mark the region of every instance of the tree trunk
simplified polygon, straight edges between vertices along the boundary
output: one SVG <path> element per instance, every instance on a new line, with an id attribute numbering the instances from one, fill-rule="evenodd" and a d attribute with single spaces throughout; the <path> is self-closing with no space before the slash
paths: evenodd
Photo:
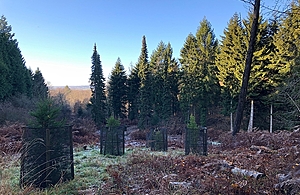
<path id="1" fill-rule="evenodd" d="M 246 99 L 248 84 L 250 75 L 252 60 L 257 33 L 258 27 L 259 12 L 260 4 L 260 0 L 255 0 L 254 10 L 253 13 L 254 13 L 250 36 L 249 47 L 247 52 L 245 68 L 243 76 L 241 91 L 240 91 L 238 104 L 236 114 L 236 116 L 234 128 L 232 134 L 235 135 L 239 132 L 243 115 L 243 112 Z"/>
<path id="2" fill-rule="evenodd" d="M 270 110 L 270 133 L 274 132 L 273 131 L 272 128 L 273 130 L 273 107 L 271 103 Z"/>
<path id="3" fill-rule="evenodd" d="M 232 99 L 231 101 L 231 107 L 230 120 L 230 131 L 233 132 L 233 119 L 232 106 Z"/>
<path id="4" fill-rule="evenodd" d="M 248 128 L 248 132 L 252 132 L 253 126 L 254 111 L 254 104 L 253 106 L 254 103 L 252 99 L 251 101 L 251 107 L 250 116 Z"/>

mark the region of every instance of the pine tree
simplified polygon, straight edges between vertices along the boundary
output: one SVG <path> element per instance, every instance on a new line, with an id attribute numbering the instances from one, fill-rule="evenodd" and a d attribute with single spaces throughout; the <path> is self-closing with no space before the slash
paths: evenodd
<path id="1" fill-rule="evenodd" d="M 247 92 L 247 100 L 254 100 L 255 109 L 258 113 L 255 118 L 255 123 L 261 127 L 265 128 L 265 119 L 268 114 L 269 102 L 270 97 L 274 94 L 276 88 L 282 81 L 282 76 L 280 72 L 282 68 L 278 66 L 274 66 L 272 59 L 274 59 L 275 52 L 275 48 L 273 40 L 277 29 L 277 24 L 272 22 L 270 23 L 261 17 L 259 19 L 259 27 L 257 32 L 256 41 L 254 48 L 254 52 L 252 61 L 251 70 Z M 245 57 L 249 43 L 250 31 L 249 31 L 253 19 L 250 13 L 247 19 L 241 20 L 236 13 L 229 22 L 228 26 L 224 31 L 224 35 L 221 41 L 220 52 L 217 58 L 217 66 L 219 70 L 218 78 L 222 86 L 222 93 L 224 109 L 224 113 L 228 114 L 236 107 L 239 91 L 242 85 L 243 72 L 245 68 Z M 231 107 L 231 102 L 233 103 L 233 107 Z"/>
<path id="2" fill-rule="evenodd" d="M 290 129 L 300 124 L 299 115 L 299 107 L 300 103 L 299 88 L 300 76 L 299 78 L 300 66 L 300 17 L 299 19 L 300 13 L 299 14 L 300 6 L 300 1 L 293 1 L 290 6 L 290 8 L 286 15 L 280 18 L 278 31 L 279 32 L 275 34 L 274 43 L 275 41 L 276 51 L 275 55 L 272 59 L 273 65 L 278 68 L 279 73 L 283 76 L 284 81 L 280 87 L 278 87 L 278 91 L 274 97 L 275 102 L 274 109 L 274 117 L 276 122 L 275 124 L 278 129 Z"/>
<path id="3" fill-rule="evenodd" d="M 139 57 L 137 67 L 138 65 L 138 75 L 140 79 L 140 88 L 139 93 L 140 91 L 139 114 L 139 127 L 141 128 L 145 128 L 150 125 L 150 122 L 152 114 L 152 105 L 151 82 L 151 75 L 150 68 L 148 60 L 148 54 L 146 41 L 146 37 L 144 35 L 142 39 L 142 44 L 141 53 Z"/>
<path id="4" fill-rule="evenodd" d="M 177 112 L 178 108 L 178 101 L 177 97 L 178 91 L 178 77 L 179 69 L 178 64 L 173 57 L 173 52 L 170 42 L 167 45 L 162 42 L 160 42 L 156 50 L 152 53 L 151 58 L 150 64 L 151 70 L 153 76 L 152 89 L 154 109 L 155 117 L 162 119 L 166 119 Z"/>
<path id="5" fill-rule="evenodd" d="M 32 85 L 32 93 L 33 97 L 42 100 L 47 99 L 49 96 L 49 92 L 47 84 L 46 84 L 43 76 L 38 67 L 33 76 Z"/>
<path id="6" fill-rule="evenodd" d="M 288 11 L 286 15 L 281 18 L 280 17 L 278 33 L 276 33 L 274 39 L 274 43 L 276 47 L 276 55 L 272 59 L 274 66 L 278 67 L 280 73 L 284 74 L 288 77 L 290 76 L 292 71 L 299 71 L 300 57 L 300 20 L 299 16 L 300 2 L 293 1 L 290 6 L 290 11 Z"/>
<path id="7" fill-rule="evenodd" d="M 11 96 L 12 88 L 12 86 L 10 82 L 10 73 L 8 61 L 7 43 L 7 39 L 5 35 L 6 34 L 1 33 L 0 36 L 0 77 L 0 84 L 1 82 L 0 89 L 0 100 L 4 100 L 10 96 Z"/>
<path id="8" fill-rule="evenodd" d="M 218 42 L 216 38 L 211 25 L 205 17 L 201 22 L 196 34 L 197 46 L 198 46 L 197 50 L 198 58 L 200 62 L 199 73 L 201 72 L 201 75 L 198 75 L 200 83 L 202 83 L 202 89 L 200 89 L 199 94 L 200 99 L 199 104 L 200 124 L 206 127 L 206 120 L 208 112 L 208 108 L 218 104 L 219 99 L 220 89 L 219 83 L 217 77 L 217 68 L 215 62 L 216 56 L 218 52 Z"/>
<path id="9" fill-rule="evenodd" d="M 197 57 L 197 50 L 196 39 L 194 35 L 193 34 L 189 34 L 185 41 L 184 45 L 180 52 L 180 58 L 179 60 L 181 64 L 181 78 L 179 82 L 179 97 L 181 109 L 186 117 L 187 120 L 190 114 L 190 113 L 194 115 L 195 115 L 195 111 L 197 104 L 197 89 L 199 89 L 198 83 L 196 81 L 196 72 L 199 61 Z"/>
<path id="10" fill-rule="evenodd" d="M 92 93 L 90 101 L 90 105 L 92 109 L 92 114 L 95 122 L 98 128 L 105 124 L 106 120 L 106 113 L 107 109 L 106 105 L 105 86 L 105 79 L 103 76 L 103 72 L 101 63 L 100 58 L 100 56 L 97 51 L 96 44 L 94 46 L 93 54 L 91 58 L 92 60 L 92 64 L 91 69 L 92 71 L 90 79 L 90 88 Z"/>
<path id="11" fill-rule="evenodd" d="M 11 33 L 12 28 L 11 27 L 6 20 L 6 19 L 3 15 L 0 19 L 0 70 L 1 76 L 0 81 L 1 79 L 0 94 L 0 99 L 3 100 L 11 96 L 19 94 L 28 94 L 28 91 L 31 91 L 30 86 L 31 79 L 28 74 L 28 70 L 25 65 L 25 61 L 18 46 L 17 40 L 13 38 L 15 34 Z"/>
<path id="12" fill-rule="evenodd" d="M 112 109 L 113 114 L 114 118 L 125 118 L 126 116 L 126 106 L 125 108 L 127 101 L 127 87 L 126 82 L 127 84 L 127 78 L 126 73 L 122 64 L 120 58 L 118 58 L 114 68 L 112 70 L 109 82 L 108 91 L 108 95 L 110 106 Z"/>
<path id="13" fill-rule="evenodd" d="M 196 34 L 196 37 L 191 34 L 187 37 L 184 47 L 181 50 L 181 56 L 180 61 L 182 65 L 182 80 L 180 86 L 180 92 L 181 104 L 185 110 L 191 112 L 188 114 L 187 112 L 186 118 L 192 113 L 200 123 L 201 125 L 206 126 L 206 119 L 209 107 L 217 102 L 218 97 L 219 93 L 219 86 L 217 78 L 217 70 L 215 64 L 215 58 L 218 51 L 218 44 L 210 24 L 205 18 L 200 24 Z"/>
<path id="14" fill-rule="evenodd" d="M 235 109 L 240 88 L 241 84 L 241 80 L 244 66 L 244 60 L 246 53 L 247 48 L 246 43 L 246 38 L 242 24 L 238 14 L 234 14 L 230 20 L 227 27 L 224 31 L 224 36 L 221 37 L 220 51 L 217 57 L 216 63 L 218 70 L 218 78 L 221 85 L 222 93 L 222 100 L 223 112 L 226 116 Z M 234 104 L 233 109 L 231 106 L 231 102 L 235 103 Z"/>
<path id="15" fill-rule="evenodd" d="M 128 90 L 127 94 L 128 104 L 128 117 L 130 120 L 134 120 L 138 119 L 138 111 L 139 95 L 140 83 L 140 79 L 138 75 L 138 67 L 137 65 L 134 67 L 131 66 L 131 68 L 130 73 L 128 77 L 127 84 Z"/>

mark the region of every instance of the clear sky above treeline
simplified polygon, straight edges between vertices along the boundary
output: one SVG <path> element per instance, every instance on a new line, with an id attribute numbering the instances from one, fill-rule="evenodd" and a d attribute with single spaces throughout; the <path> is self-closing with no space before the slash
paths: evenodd
<path id="1" fill-rule="evenodd" d="M 128 71 L 132 62 L 134 66 L 140 55 L 142 36 L 146 35 L 149 55 L 155 50 L 159 42 L 171 43 L 175 58 L 179 58 L 180 51 L 189 32 L 195 34 L 201 20 L 206 17 L 213 27 L 216 37 L 219 39 L 234 13 L 240 13 L 243 19 L 247 17 L 247 13 L 252 7 L 240 0 L 114 0 L 51 0 L 47 1 L 35 0 L 0 0 L 0 14 L 5 16 L 14 33 L 26 62 L 27 67 L 31 67 L 33 71 L 39 67 L 46 81 L 52 86 L 68 86 L 88 85 L 91 72 L 91 58 L 94 43 L 96 43 L 101 59 L 105 78 L 108 77 L 118 57 L 120 57 L 123 65 Z M 275 0 L 262 0 L 262 4 L 273 8 Z M 288 1 L 279 0 L 280 5 Z M 261 9 L 267 14 L 267 9 Z"/>

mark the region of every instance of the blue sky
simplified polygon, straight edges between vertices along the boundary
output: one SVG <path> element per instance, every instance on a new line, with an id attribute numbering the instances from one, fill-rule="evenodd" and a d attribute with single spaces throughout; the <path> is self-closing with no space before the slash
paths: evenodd
<path id="1" fill-rule="evenodd" d="M 137 61 L 140 53 L 142 36 L 146 35 L 149 57 L 160 41 L 167 43 L 170 42 L 173 48 L 174 57 L 178 58 L 185 40 L 189 33 L 195 34 L 201 20 L 206 17 L 213 27 L 215 35 L 219 39 L 228 22 L 235 12 L 240 13 L 244 19 L 249 9 L 248 5 L 239 0 L 139 0 L 51 0 L 47 1 L 35 0 L 0 0 L 0 15 L 4 15 L 11 26 L 26 62 L 26 66 L 34 71 L 39 67 L 46 81 L 53 86 L 63 86 L 88 85 L 91 72 L 91 56 L 95 42 L 101 59 L 105 78 L 109 75 L 119 56 L 127 71 L 130 67 L 130 62 L 134 65 Z M 266 4 L 273 0 L 265 0 Z"/>

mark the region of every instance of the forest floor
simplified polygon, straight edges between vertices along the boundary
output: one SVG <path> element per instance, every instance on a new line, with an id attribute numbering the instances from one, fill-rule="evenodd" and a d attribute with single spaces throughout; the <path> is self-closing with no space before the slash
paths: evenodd
<path id="1" fill-rule="evenodd" d="M 68 192 L 62 184 L 60 188 L 64 189 L 66 194 L 167 194 L 292 194 L 300 194 L 300 129 L 296 128 L 292 131 L 277 131 L 272 134 L 266 131 L 240 132 L 234 138 L 229 132 L 208 128 L 208 156 L 184 155 L 183 135 L 168 135 L 168 152 L 154 152 L 145 147 L 146 141 L 137 138 L 138 129 L 134 126 L 129 126 L 126 132 L 126 154 L 121 157 L 104 156 L 99 154 L 98 145 L 99 141 L 97 132 L 88 132 L 82 133 L 79 127 L 74 133 L 75 155 L 75 176 L 77 183 L 68 182 L 68 189 L 75 188 Z M 22 126 L 18 124 L 11 124 L 0 128 L 0 193 L 20 194 L 20 190 L 14 193 L 9 193 L 7 185 L 17 185 L 4 182 L 6 168 L 10 167 L 7 157 L 15 155 L 20 151 L 21 145 Z M 89 162 L 88 169 L 99 168 L 84 174 L 78 170 L 83 167 L 83 162 Z M 30 191 L 30 194 L 42 194 L 41 191 Z M 88 185 L 78 184 L 78 181 L 89 183 Z M 18 162 L 14 170 L 18 172 Z M 91 153 L 95 156 L 86 155 Z M 17 175 L 14 183 L 18 180 Z M 21 193 L 25 194 L 24 189 Z M 54 190 L 53 194 L 58 193 Z"/>

